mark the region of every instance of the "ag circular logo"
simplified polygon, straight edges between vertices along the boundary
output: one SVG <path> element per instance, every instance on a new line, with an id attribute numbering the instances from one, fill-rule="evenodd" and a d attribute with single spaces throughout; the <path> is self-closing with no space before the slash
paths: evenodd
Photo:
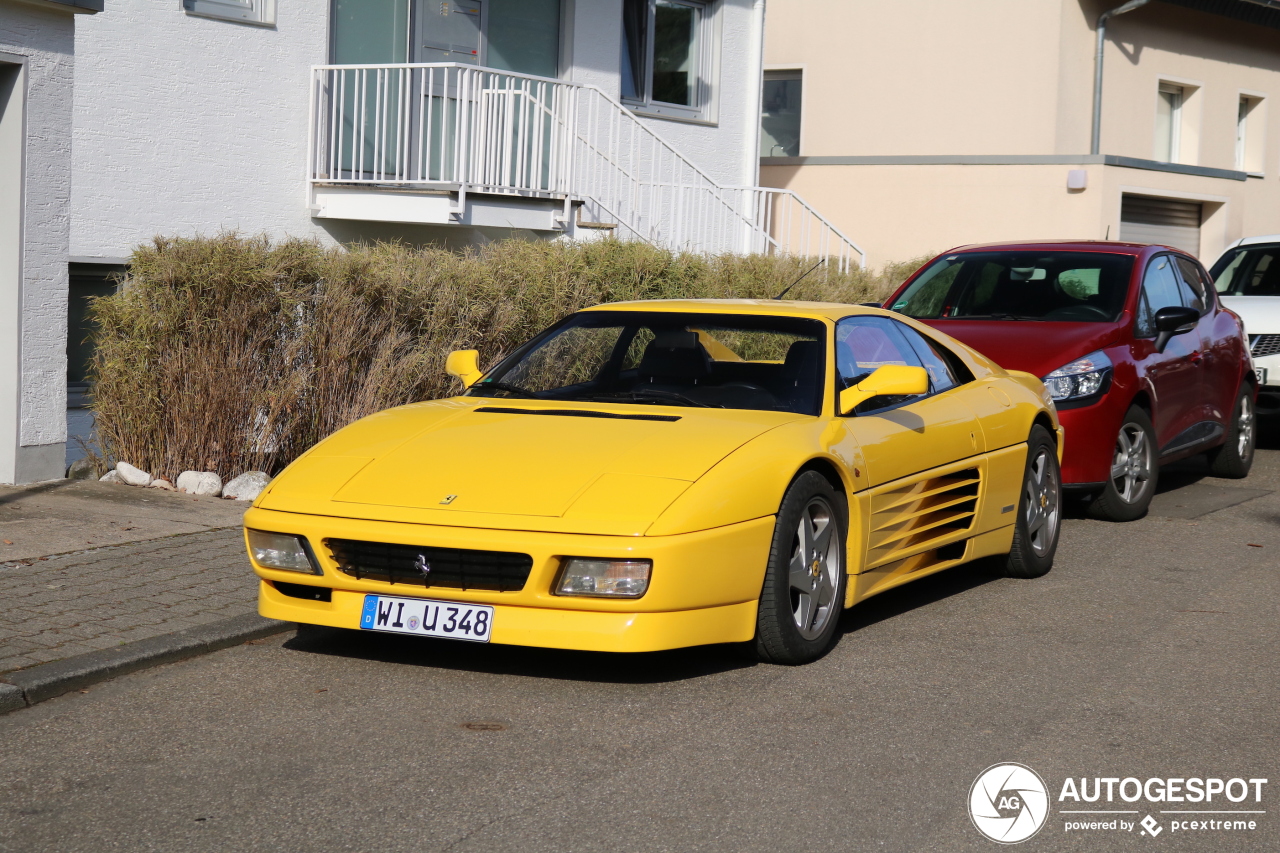
<path id="1" fill-rule="evenodd" d="M 1024 765 L 1013 763 L 1001 763 L 992 766 L 980 774 L 971 787 L 968 804 L 969 814 L 974 825 L 984 836 L 999 843 L 1012 844 L 1024 841 L 1035 835 L 1045 823 L 1049 809 L 1049 799 L 1046 784 L 1037 773 Z"/>

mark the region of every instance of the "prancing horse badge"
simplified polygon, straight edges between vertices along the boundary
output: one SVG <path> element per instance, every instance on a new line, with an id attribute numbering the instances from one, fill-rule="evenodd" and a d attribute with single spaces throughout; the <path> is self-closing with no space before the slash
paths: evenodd
<path id="1" fill-rule="evenodd" d="M 431 571 L 430 563 L 426 560 L 425 555 L 419 554 L 415 562 L 414 566 L 424 579 L 428 578 Z"/>
<path id="2" fill-rule="evenodd" d="M 450 504 L 457 498 L 457 494 L 449 494 L 444 497 L 439 503 L 442 505 L 446 505 Z"/>

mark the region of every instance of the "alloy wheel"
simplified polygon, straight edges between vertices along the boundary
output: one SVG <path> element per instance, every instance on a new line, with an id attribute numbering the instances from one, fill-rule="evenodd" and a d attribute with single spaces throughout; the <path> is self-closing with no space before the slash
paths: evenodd
<path id="1" fill-rule="evenodd" d="M 789 583 L 793 618 L 800 635 L 806 639 L 813 639 L 819 636 L 839 609 L 839 602 L 834 601 L 839 587 L 840 555 L 833 538 L 838 529 L 833 509 L 823 497 L 813 497 L 801 514 L 793 544 L 793 551 L 789 566 Z"/>
<path id="2" fill-rule="evenodd" d="M 1049 448 L 1041 447 L 1027 472 L 1023 496 L 1026 508 L 1025 515 L 1026 527 L 1031 547 L 1037 556 L 1043 557 L 1053 548 L 1060 519 L 1060 491 L 1056 471 Z"/>
<path id="3" fill-rule="evenodd" d="M 1252 401 L 1248 395 L 1243 395 L 1240 399 L 1239 412 L 1237 418 L 1237 455 L 1242 460 L 1248 460 L 1252 452 L 1254 433 L 1254 421 Z"/>
<path id="4" fill-rule="evenodd" d="M 1116 492 L 1123 501 L 1130 504 L 1138 502 L 1143 496 L 1150 483 L 1152 470 L 1151 445 L 1146 431 L 1139 424 L 1129 423 L 1125 424 L 1120 430 L 1117 440 L 1111 475 Z"/>

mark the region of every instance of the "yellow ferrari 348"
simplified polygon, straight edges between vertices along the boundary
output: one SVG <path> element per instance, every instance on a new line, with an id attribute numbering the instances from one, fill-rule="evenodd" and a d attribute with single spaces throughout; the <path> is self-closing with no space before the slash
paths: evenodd
<path id="1" fill-rule="evenodd" d="M 762 660 L 797 664 L 819 657 L 835 641 L 841 611 L 876 593 L 976 558 L 991 557 L 1011 577 L 1038 577 L 1051 567 L 1059 534 L 1061 433 L 1051 400 L 1035 376 L 1005 371 L 967 346 L 914 321 L 873 308 L 817 303 L 707 300 L 634 302 L 600 306 L 569 316 L 482 374 L 474 350 L 451 353 L 447 369 L 467 386 L 462 396 L 404 406 L 366 417 L 322 441 L 279 475 L 245 516 L 247 548 L 260 583 L 259 610 L 265 616 L 302 623 L 494 643 L 620 652 L 751 641 Z"/>

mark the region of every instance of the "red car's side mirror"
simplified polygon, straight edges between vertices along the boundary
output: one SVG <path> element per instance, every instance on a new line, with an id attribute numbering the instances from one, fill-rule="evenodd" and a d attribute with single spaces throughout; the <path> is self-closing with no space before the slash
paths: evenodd
<path id="1" fill-rule="evenodd" d="M 1193 308 L 1181 306 L 1168 306 L 1160 309 L 1155 313 L 1154 324 L 1158 334 L 1155 343 L 1155 349 L 1162 353 L 1171 339 L 1175 336 L 1191 331 L 1199 320 L 1201 314 Z"/>

